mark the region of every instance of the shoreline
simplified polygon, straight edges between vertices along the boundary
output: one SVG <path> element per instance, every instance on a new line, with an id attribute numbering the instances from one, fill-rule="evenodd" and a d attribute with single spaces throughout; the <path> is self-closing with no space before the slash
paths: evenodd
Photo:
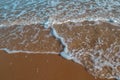
<path id="1" fill-rule="evenodd" d="M 26 61 L 27 58 L 28 60 L 31 59 L 26 56 L 31 56 L 31 58 L 35 60 L 34 56 L 36 56 L 40 57 L 39 61 L 41 61 L 43 58 L 41 59 L 43 56 L 45 61 L 45 57 L 47 54 L 47 58 L 51 58 L 48 60 L 58 60 L 60 63 L 66 61 L 67 63 L 71 62 L 68 66 L 65 62 L 64 65 L 59 65 L 58 68 L 59 70 L 59 66 L 69 67 L 70 66 L 76 64 L 83 68 L 84 69 L 83 72 L 85 71 L 85 75 L 84 78 L 82 79 L 86 78 L 85 76 L 90 76 L 87 78 L 91 78 L 91 80 L 92 80 L 96 79 L 90 74 L 89 70 L 91 67 L 91 65 L 94 66 L 94 64 L 92 64 L 92 60 L 89 57 L 91 56 L 84 54 L 86 55 L 81 56 L 82 63 L 84 64 L 84 67 L 79 64 L 78 64 L 71 60 L 69 61 L 64 59 L 63 57 L 67 58 L 68 59 L 72 59 L 67 54 L 65 55 L 61 55 L 60 57 L 59 53 L 63 51 L 64 49 L 63 50 L 64 45 L 62 45 L 60 41 L 53 36 L 50 32 L 51 32 L 49 28 L 48 29 L 44 29 L 43 26 L 39 25 L 26 25 L 28 26 L 23 26 L 23 28 L 19 28 L 19 26 L 13 26 L 10 28 L 5 29 L 1 29 L 1 34 L 3 34 L 0 40 L 2 41 L 0 47 L 2 50 L 2 47 L 5 51 L 0 52 L 0 54 L 3 54 L 3 57 L 1 57 L 1 59 L 4 58 L 7 59 L 5 55 L 7 55 L 7 57 L 11 57 L 8 59 L 13 60 L 14 58 L 14 61 L 13 62 L 17 60 L 18 62 L 15 62 L 15 65 L 17 65 L 17 63 L 22 60 L 22 61 Z M 85 31 L 81 27 L 83 27 L 90 30 L 89 27 L 88 28 L 84 26 L 90 26 L 88 23 L 89 22 L 86 22 L 82 24 L 85 25 L 80 27 L 78 25 L 75 27 L 75 26 L 73 23 L 72 27 L 73 25 L 75 28 L 75 29 L 73 28 L 70 32 L 68 27 L 64 27 L 66 25 L 64 24 L 63 24 L 64 26 L 58 25 L 55 26 L 56 30 L 60 33 L 58 34 L 63 34 L 64 32 L 64 30 L 67 31 L 69 32 L 65 34 L 61 37 L 63 37 L 66 35 L 73 37 L 77 36 L 70 33 L 73 33 L 82 32 L 82 29 L 83 31 L 84 33 Z M 77 44 L 80 43 L 85 40 L 84 36 L 85 36 L 83 32 L 83 34 L 83 40 L 79 41 L 78 42 L 78 37 L 77 39 L 75 38 L 76 41 L 71 42 L 69 46 L 69 49 L 73 50 L 74 48 L 74 47 L 79 50 L 81 50 L 81 47 L 88 47 L 84 45 L 79 46 L 81 45 Z M 90 37 L 92 42 L 90 42 L 91 44 L 89 45 L 95 47 L 92 45 L 96 42 L 97 38 L 93 39 L 96 36 L 91 36 L 93 37 Z M 97 27 L 103 26 L 109 26 L 110 30 L 109 33 L 113 27 L 114 30 L 114 27 L 109 24 L 102 24 Z M 18 61 L 17 58 L 14 56 L 23 57 L 23 59 L 22 59 Z M 113 38 L 109 36 L 110 35 L 106 36 L 107 34 L 105 34 L 105 40 L 107 36 L 109 39 L 110 40 Z M 9 52 L 8 53 L 12 50 L 14 51 L 11 52 L 15 52 L 12 54 L 8 54 L 5 52 Z M 91 32 L 94 33 L 95 28 L 91 28 Z M 19 53 L 19 49 L 21 51 L 20 55 L 15 53 Z M 49 65 L 45 64 L 48 66 L 51 66 L 51 62 L 50 63 L 49 61 Z M 51 55 L 51 54 L 59 54 L 54 56 Z M 115 27 L 116 30 L 120 28 L 119 27 Z M 82 74 L 78 72 L 78 75 L 84 75 Z M 9 63 L 7 63 L 7 65 L 12 64 L 11 62 Z M 18 65 L 22 66 L 23 64 L 18 64 Z M 57 53 L 50 53 L 51 52 L 53 52 L 53 51 Z M 36 61 L 38 65 L 39 65 L 39 62 Z M 36 53 L 33 51 L 39 51 Z M 56 65 L 55 61 L 54 63 L 53 61 L 54 65 Z M 28 65 L 23 65 L 25 66 L 29 67 Z M 104 48 L 105 46 L 104 46 L 100 48 Z M 99 29 L 96 30 L 99 32 Z M 6 67 L 6 65 L 2 66 L 5 67 Z M 15 67 L 18 68 L 19 68 L 19 66 Z M 107 33 L 107 31 L 103 31 L 105 32 Z M 8 35 L 7 37 L 4 35 Z M 44 52 L 49 52 L 49 55 L 48 53 Z M 76 69 L 75 65 L 74 68 L 75 69 Z M 82 39 L 81 37 L 79 40 Z M 108 46 L 105 47 L 108 47 L 109 45 L 108 43 Z M 5 47 L 7 48 L 4 49 L 4 47 Z M 17 50 L 14 50 L 15 48 Z M 33 65 L 35 64 L 33 63 L 32 63 Z M 53 70 L 55 68 L 54 66 Z M 95 23 L 90 23 L 93 24 Z M 100 34 L 101 35 L 103 32 Z M 91 34 L 90 32 L 89 35 Z M 65 36 L 66 39 L 67 41 L 67 39 Z M 4 60 L 3 63 L 4 65 Z M 70 73 L 65 73 L 68 74 Z M 62 28 L 63 26 L 64 28 Z M 105 27 L 101 27 L 103 28 Z M 106 29 L 102 29 L 104 30 Z M 13 33 L 14 31 L 14 35 Z M 31 52 L 32 50 L 33 52 Z M 40 51 L 40 55 L 39 53 Z M 50 57 L 52 56 L 52 58 Z M 52 59 L 53 57 L 54 59 Z M 62 57 L 62 61 L 61 59 Z M 76 59 L 75 61 L 77 61 Z M 86 67 L 86 71 L 85 69 Z M 10 72 L 9 70 L 8 72 Z M 51 70 L 50 72 L 52 72 Z M 76 73 L 75 71 L 74 73 Z M 98 75 L 97 77 L 99 77 Z M 61 30 L 61 33 L 60 31 Z M 94 42 L 93 40 L 94 39 Z M 93 68 L 94 70 L 94 67 Z M 79 71 L 79 68 L 78 69 Z M 63 71 L 64 73 L 64 70 Z M 79 78 L 80 80 L 80 77 Z"/>

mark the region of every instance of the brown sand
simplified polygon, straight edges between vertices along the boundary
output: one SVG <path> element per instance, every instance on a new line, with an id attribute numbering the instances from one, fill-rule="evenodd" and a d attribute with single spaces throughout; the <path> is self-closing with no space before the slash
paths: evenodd
<path id="1" fill-rule="evenodd" d="M 57 55 L 62 49 L 62 47 L 59 41 L 57 40 L 52 36 L 48 36 L 50 29 L 45 30 L 39 25 L 32 25 L 24 27 L 23 32 L 19 32 L 15 26 L 11 27 L 11 29 L 1 29 L 0 34 L 1 34 L 4 36 L 0 38 L 0 48 L 2 48 L 6 47 L 10 49 L 12 49 L 11 45 L 14 46 L 15 49 L 19 50 L 23 49 L 24 50 L 28 50 L 37 51 L 44 52 L 48 51 L 50 52 L 54 51 L 58 53 L 53 55 L 51 54 L 33 54 L 27 54 L 23 53 L 13 54 L 8 54 L 4 51 L 0 51 L 0 80 L 108 80 L 106 79 L 97 79 L 87 72 L 84 67 L 83 67 L 79 64 L 76 63 L 72 61 L 69 61 L 65 59 L 58 55 Z M 40 33 L 38 32 L 39 35 L 32 41 L 30 41 L 34 38 L 29 36 L 34 36 L 37 30 L 40 30 Z M 21 37 L 16 37 L 13 33 L 12 35 L 13 32 L 19 36 Z M 23 44 L 24 42 L 25 39 L 27 44 Z M 43 41 L 43 43 L 41 39 L 45 40 Z M 22 37 L 20 36 L 23 35 Z M 46 36 L 48 37 L 43 37 Z M 9 39 L 9 43 L 8 41 Z M 35 28 L 37 29 L 34 29 Z"/>
<path id="2" fill-rule="evenodd" d="M 0 80 L 108 80 L 106 79 L 96 79 L 92 76 L 80 65 L 71 61 L 66 60 L 61 57 L 58 55 L 50 55 L 44 54 L 46 55 L 38 54 L 21 54 L 23 53 L 15 54 L 7 54 L 6 52 L 2 51 L 0 51 Z"/>
<path id="3" fill-rule="evenodd" d="M 83 21 L 85 22 L 75 24 L 71 22 L 62 24 L 55 25 L 54 27 L 58 33 L 58 35 L 62 36 L 64 39 L 67 45 L 68 45 L 69 53 L 66 54 L 70 55 L 69 54 L 75 57 L 75 61 L 79 62 L 77 63 L 82 63 L 83 66 L 93 75 L 100 78 L 110 78 L 116 76 L 116 77 L 120 75 L 120 73 L 118 69 L 117 71 L 118 65 L 116 64 L 120 64 L 120 58 L 118 53 L 120 53 L 120 47 L 117 46 L 120 45 L 120 27 L 118 26 L 113 25 L 108 23 L 103 22 L 99 22 L 99 24 L 95 22 L 91 21 L 92 22 L 87 21 Z M 115 65 L 114 66 L 114 67 L 111 66 Z M 112 65 L 109 65 L 110 64 Z"/>
<path id="4" fill-rule="evenodd" d="M 16 26 L 12 26 L 7 28 L 1 28 L 0 31 L 0 48 L 7 48 L 11 50 L 23 50 L 27 51 L 40 52 L 60 52 L 62 50 L 62 46 L 60 42 L 57 40 L 51 35 L 50 34 L 50 29 L 45 29 L 40 25 L 30 25 L 22 26 L 22 29 L 21 26 L 15 25 Z"/>

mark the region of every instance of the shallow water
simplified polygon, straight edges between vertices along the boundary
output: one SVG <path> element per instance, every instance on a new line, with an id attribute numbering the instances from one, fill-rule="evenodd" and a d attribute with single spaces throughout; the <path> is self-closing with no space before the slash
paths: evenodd
<path id="1" fill-rule="evenodd" d="M 97 77 L 111 78 L 115 78 L 119 79 L 120 77 L 120 71 L 116 68 L 120 66 L 119 55 L 120 57 L 120 35 L 119 37 L 120 30 L 119 25 L 120 27 L 120 1 L 118 0 L 84 0 L 56 0 L 22 0 L 8 0 L 10 1 L 5 0 L 1 0 L 0 3 L 0 50 L 4 50 L 9 53 L 23 52 L 28 53 L 45 53 L 50 54 L 48 53 L 57 54 L 60 52 L 61 56 L 69 60 L 72 60 L 83 65 L 84 66 L 89 66 L 85 68 L 87 68 L 89 72 Z M 106 73 L 102 72 L 106 64 L 112 68 L 112 73 L 110 73 L 106 71 Z M 91 62 L 83 62 L 87 59 L 91 61 Z M 99 71 L 96 74 L 95 71 Z M 105 75 L 100 75 L 100 74 L 104 74 Z"/>
<path id="2" fill-rule="evenodd" d="M 18 25 L 22 25 L 37 24 L 37 23 L 41 24 L 45 24 L 45 22 L 49 21 L 49 23 L 57 22 L 58 23 L 62 22 L 61 23 L 65 22 L 69 20 L 76 22 L 77 21 L 83 21 L 84 19 L 91 20 L 96 20 L 98 19 L 107 20 L 107 19 L 113 22 L 119 22 L 119 16 L 120 8 L 119 10 L 120 5 L 120 1 L 118 0 L 105 0 L 107 1 L 100 0 L 96 0 L 92 1 L 88 0 L 84 1 L 85 0 L 66 0 L 68 1 L 60 0 L 56 0 L 58 1 L 52 0 L 18 0 L 12 0 L 6 1 L 8 0 L 1 0 L 0 3 L 0 25 L 3 26 Z"/>

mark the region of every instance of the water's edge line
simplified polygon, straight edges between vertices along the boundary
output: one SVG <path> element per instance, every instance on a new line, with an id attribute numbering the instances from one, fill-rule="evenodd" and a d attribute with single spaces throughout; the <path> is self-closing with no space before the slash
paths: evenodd
<path id="1" fill-rule="evenodd" d="M 59 54 L 59 52 L 43 52 L 39 51 L 41 52 L 37 51 L 39 52 L 29 51 L 17 50 L 11 50 L 7 48 L 1 48 L 0 50 L 2 50 L 8 53 L 8 54 L 19 53 L 23 53 L 36 54 L 36 53 L 40 54 L 38 53 L 43 54 Z"/>

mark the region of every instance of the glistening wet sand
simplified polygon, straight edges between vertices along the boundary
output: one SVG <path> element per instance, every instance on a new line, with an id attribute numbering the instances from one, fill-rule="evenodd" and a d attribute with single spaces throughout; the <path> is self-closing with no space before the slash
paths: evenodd
<path id="1" fill-rule="evenodd" d="M 109 23 L 103 22 L 85 21 L 84 22 L 78 23 L 72 23 L 72 22 L 56 25 L 54 25 L 54 29 L 55 28 L 57 33 L 64 38 L 65 42 L 68 46 L 69 52 L 65 53 L 67 55 L 72 58 L 75 62 L 80 63 L 94 76 L 101 78 L 115 78 L 119 79 L 120 73 L 119 67 L 120 65 L 120 56 L 119 58 L 120 52 L 120 27 Z"/>
<path id="2" fill-rule="evenodd" d="M 37 53 L 19 53 L 9 54 L 4 51 L 0 51 L 0 76 L 1 74 L 0 80 L 102 80 L 102 79 L 95 79 L 87 70 L 91 69 L 89 68 L 86 69 L 84 68 L 88 66 L 88 63 L 85 67 L 85 64 L 84 67 L 72 61 L 68 60 L 65 59 L 58 55 L 63 49 L 63 47 L 59 40 L 52 36 L 52 34 L 50 34 L 50 29 L 45 29 L 40 25 L 29 25 L 21 27 L 19 26 L 12 26 L 8 28 L 1 28 L 0 31 L 1 36 L 0 39 L 0 48 L 7 48 L 11 50 L 21 50 L 26 51 L 26 50 L 35 52 L 39 52 Z M 89 60 L 83 60 L 83 62 L 89 62 Z M 73 41 L 77 44 L 81 42 Z M 68 36 L 73 36 L 69 34 L 68 34 Z M 75 32 L 78 32 L 74 30 L 72 30 Z M 103 80 L 107 80 L 108 79 L 104 79 Z M 71 46 L 69 47 L 70 49 L 71 47 Z M 49 53 L 44 53 L 47 52 Z M 79 30 L 78 28 L 77 30 Z M 91 38 L 93 38 L 92 36 Z M 72 48 L 74 48 L 73 46 Z M 76 46 L 75 48 L 77 48 Z"/>
<path id="3" fill-rule="evenodd" d="M 108 80 L 106 79 L 96 79 L 92 76 L 80 65 L 71 61 L 66 60 L 59 56 L 60 55 L 42 54 L 27 54 L 23 53 L 15 54 L 8 54 L 4 51 L 0 51 L 0 80 Z M 113 80 L 115 79 L 110 79 Z"/>

